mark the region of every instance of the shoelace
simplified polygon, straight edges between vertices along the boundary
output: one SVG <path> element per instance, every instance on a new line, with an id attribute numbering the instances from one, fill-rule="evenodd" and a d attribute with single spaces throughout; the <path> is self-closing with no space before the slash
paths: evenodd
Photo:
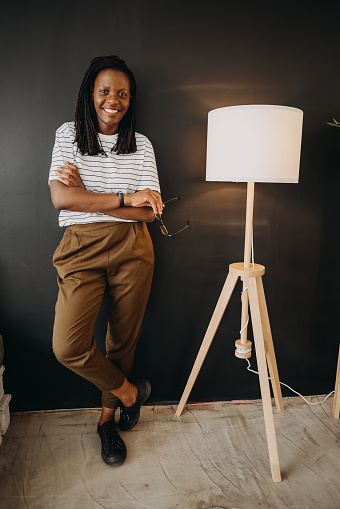
<path id="1" fill-rule="evenodd" d="M 126 408 L 124 409 L 120 408 L 120 418 L 124 417 L 122 418 L 125 420 L 129 420 L 130 416 L 127 409 Z"/>
<path id="2" fill-rule="evenodd" d="M 116 437 L 118 445 L 123 448 L 123 445 L 122 440 L 115 427 L 113 423 L 109 427 L 112 428 L 112 434 L 108 431 L 104 432 L 103 435 L 104 441 L 104 445 L 107 449 L 108 448 L 113 445 L 114 441 L 114 436 Z"/>

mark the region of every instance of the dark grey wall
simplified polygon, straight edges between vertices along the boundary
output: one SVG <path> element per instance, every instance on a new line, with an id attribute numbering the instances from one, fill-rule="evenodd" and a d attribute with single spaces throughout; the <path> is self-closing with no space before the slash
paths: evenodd
<path id="1" fill-rule="evenodd" d="M 5 341 L 5 389 L 13 395 L 12 410 L 67 408 L 99 406 L 99 393 L 95 388 L 57 363 L 50 348 L 57 288 L 56 275 L 50 260 L 62 234 L 50 200 L 47 178 L 56 127 L 73 118 L 75 102 L 82 76 L 91 58 L 105 54 L 119 54 L 135 72 L 138 85 L 138 130 L 148 136 L 154 144 L 164 199 L 179 195 L 183 200 L 168 207 L 163 217 L 170 229 L 180 228 L 189 218 L 191 227 L 177 238 L 163 238 L 156 223 L 149 226 L 157 255 L 154 282 L 137 353 L 135 375 L 149 378 L 153 386 L 152 402 L 177 401 L 181 394 L 227 274 L 228 264 L 242 259 L 245 215 L 245 184 L 205 183 L 206 124 L 208 110 L 222 106 L 257 103 L 289 105 L 305 111 L 299 185 L 257 185 L 255 203 L 255 259 L 267 267 L 264 283 L 281 379 L 306 394 L 325 393 L 333 389 L 338 343 L 338 255 L 340 131 L 325 125 L 334 116 L 340 120 L 339 67 L 340 44 L 337 27 L 340 5 L 337 1 L 254 2 L 153 0 L 111 1 L 101 4 L 90 1 L 28 2 L 11 0 L 1 2 L 1 50 L 0 265 L 0 329 Z M 235 292 L 190 398 L 195 401 L 259 398 L 258 378 L 246 371 L 246 362 L 234 358 L 234 342 L 238 337 L 241 304 Z M 98 344 L 103 345 L 105 308 L 97 323 Z"/>

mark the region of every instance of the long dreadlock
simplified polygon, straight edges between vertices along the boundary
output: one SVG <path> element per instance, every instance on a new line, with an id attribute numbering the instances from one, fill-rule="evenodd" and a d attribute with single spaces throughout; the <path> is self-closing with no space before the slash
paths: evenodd
<path id="1" fill-rule="evenodd" d="M 135 112 L 136 90 L 136 83 L 135 78 L 131 70 L 126 66 L 125 61 L 114 55 L 111 56 L 99 57 L 94 58 L 86 71 L 79 91 L 75 115 L 75 126 L 76 134 L 75 141 L 81 154 L 84 155 L 106 155 L 98 136 L 99 127 L 96 112 L 94 106 L 92 97 L 95 79 L 100 72 L 105 69 L 113 69 L 123 72 L 129 78 L 131 99 L 128 110 L 120 122 L 118 128 L 118 135 L 117 144 L 110 150 L 118 154 L 126 154 L 136 152 L 137 149 L 135 137 Z"/>

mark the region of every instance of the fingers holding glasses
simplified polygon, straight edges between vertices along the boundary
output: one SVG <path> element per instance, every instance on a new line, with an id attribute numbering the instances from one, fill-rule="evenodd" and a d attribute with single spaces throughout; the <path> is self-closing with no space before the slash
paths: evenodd
<path id="1" fill-rule="evenodd" d="M 124 196 L 125 201 L 125 205 L 135 207 L 141 207 L 148 206 L 152 208 L 155 216 L 161 216 L 163 209 L 164 205 L 160 194 L 156 191 L 151 190 L 147 188 L 141 191 L 132 194 L 128 194 Z"/>
<path id="2" fill-rule="evenodd" d="M 179 197 L 175 197 L 167 200 L 163 203 L 163 207 L 165 207 L 165 203 L 166 204 L 175 200 L 180 200 L 181 198 Z M 160 220 L 161 222 L 161 215 L 159 214 L 155 214 L 156 219 Z"/>

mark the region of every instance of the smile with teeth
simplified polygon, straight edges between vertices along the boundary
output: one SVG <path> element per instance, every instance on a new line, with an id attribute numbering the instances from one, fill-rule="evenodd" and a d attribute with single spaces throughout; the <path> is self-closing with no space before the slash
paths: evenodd
<path id="1" fill-rule="evenodd" d="M 109 114 L 114 114 L 119 113 L 120 110 L 107 108 L 104 108 L 104 111 Z"/>

